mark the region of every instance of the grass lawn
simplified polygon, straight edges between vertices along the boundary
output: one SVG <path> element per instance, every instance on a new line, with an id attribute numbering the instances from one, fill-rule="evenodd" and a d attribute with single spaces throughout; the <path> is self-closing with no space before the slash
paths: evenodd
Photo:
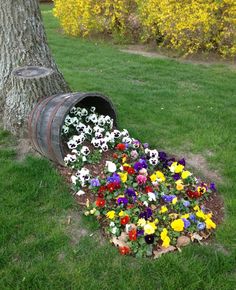
<path id="1" fill-rule="evenodd" d="M 225 221 L 218 228 L 213 242 L 207 246 L 191 245 L 183 249 L 182 253 L 168 254 L 157 260 L 141 259 L 120 256 L 116 249 L 101 237 L 97 223 L 82 216 L 82 210 L 75 203 L 62 179 L 51 164 L 46 160 L 29 156 L 23 161 L 17 160 L 12 137 L 1 130 L 0 138 L 0 289 L 94 289 L 152 289 L 187 289 L 236 289 L 236 146 L 236 70 L 223 65 L 214 65 L 208 66 L 182 63 L 172 60 L 152 59 L 120 52 L 114 47 L 108 44 L 68 37 L 60 34 L 57 20 L 52 15 L 50 5 L 41 5 L 50 46 L 57 62 L 66 79 L 74 91 L 97 91 L 109 96 L 117 108 L 119 127 L 128 129 L 133 136 L 147 142 L 159 149 L 163 149 L 172 154 L 191 153 L 200 154 L 207 159 L 209 166 L 220 174 L 222 181 L 216 184 L 225 202 Z"/>

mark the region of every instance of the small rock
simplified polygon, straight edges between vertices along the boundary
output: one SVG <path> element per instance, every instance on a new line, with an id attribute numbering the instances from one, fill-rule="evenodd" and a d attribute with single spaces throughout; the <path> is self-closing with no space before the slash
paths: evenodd
<path id="1" fill-rule="evenodd" d="M 190 245 L 190 238 L 186 236 L 180 236 L 177 240 L 177 247 L 183 247 L 188 245 L 189 243 Z"/>

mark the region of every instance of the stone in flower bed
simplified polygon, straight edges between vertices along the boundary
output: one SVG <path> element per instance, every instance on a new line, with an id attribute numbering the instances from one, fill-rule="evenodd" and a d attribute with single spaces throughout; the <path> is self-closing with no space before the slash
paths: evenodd
<path id="1" fill-rule="evenodd" d="M 186 168 L 184 159 L 178 160 L 168 157 L 166 153 L 150 148 L 148 144 L 143 144 L 138 140 L 132 138 L 126 129 L 119 131 L 113 127 L 113 120 L 108 116 L 99 115 L 94 107 L 89 109 L 74 107 L 66 118 L 63 128 L 63 137 L 70 151 L 65 158 L 66 165 L 73 170 L 71 181 L 75 192 L 78 198 L 86 204 L 85 215 L 92 215 L 99 220 L 106 234 L 114 245 L 118 247 L 120 254 L 125 255 L 134 255 L 138 257 L 150 256 L 158 257 L 162 254 L 175 250 L 187 245 L 192 241 L 208 238 L 216 227 L 215 218 L 212 213 L 208 200 L 216 190 L 214 183 L 207 184 L 198 179 Z"/>

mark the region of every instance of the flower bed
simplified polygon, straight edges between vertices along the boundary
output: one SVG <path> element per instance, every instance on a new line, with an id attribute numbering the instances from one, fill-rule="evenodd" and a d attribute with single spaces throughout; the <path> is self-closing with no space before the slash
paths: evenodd
<path id="1" fill-rule="evenodd" d="M 87 108 L 74 107 L 66 118 L 63 128 L 63 137 L 70 151 L 65 158 L 65 164 L 73 170 L 71 178 L 73 189 L 78 198 L 86 198 L 85 216 L 92 215 L 99 220 L 106 234 L 114 245 L 118 247 L 120 254 L 124 255 L 131 254 L 138 257 L 149 256 L 158 257 L 162 254 L 179 249 L 195 240 L 200 241 L 210 236 L 216 226 L 212 212 L 207 206 L 207 201 L 216 190 L 214 183 L 207 184 L 197 178 L 185 168 L 185 160 L 168 157 L 166 153 L 151 149 L 147 143 L 143 144 L 138 140 L 131 137 L 126 129 L 119 131 L 113 127 L 113 121 L 110 117 L 97 114 L 95 107 Z"/>

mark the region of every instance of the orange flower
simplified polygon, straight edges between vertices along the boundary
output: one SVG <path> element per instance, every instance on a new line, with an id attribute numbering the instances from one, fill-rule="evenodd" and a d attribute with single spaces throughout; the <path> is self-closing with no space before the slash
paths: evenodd
<path id="1" fill-rule="evenodd" d="M 130 253 L 130 248 L 126 246 L 121 247 L 120 245 L 119 250 L 119 251 L 121 255 L 125 255 Z"/>
<path id="2" fill-rule="evenodd" d="M 129 235 L 129 239 L 132 241 L 136 241 L 137 239 L 137 233 L 136 229 L 131 229 L 128 234 Z"/>

